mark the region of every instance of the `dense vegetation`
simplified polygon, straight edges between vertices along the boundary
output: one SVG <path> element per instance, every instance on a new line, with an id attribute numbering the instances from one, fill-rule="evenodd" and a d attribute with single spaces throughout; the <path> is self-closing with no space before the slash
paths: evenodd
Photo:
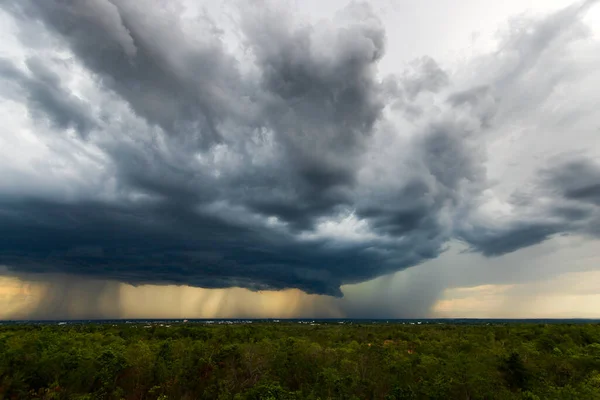
<path id="1" fill-rule="evenodd" d="M 310 325 L 274 324 L 226 325 L 179 324 L 173 326 L 122 324 L 0 326 L 0 397 L 8 399 L 31 398 L 58 399 L 427 399 L 600 399 L 600 325 L 447 325 Z"/>

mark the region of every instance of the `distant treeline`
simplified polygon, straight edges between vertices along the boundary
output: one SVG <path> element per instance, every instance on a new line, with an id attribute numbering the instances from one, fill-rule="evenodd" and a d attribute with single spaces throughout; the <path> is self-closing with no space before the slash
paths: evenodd
<path id="1" fill-rule="evenodd" d="M 219 325 L 179 324 L 168 326 L 138 324 L 12 325 L 0 327 L 0 398 L 17 399 L 336 399 L 600 399 L 600 324 L 427 325 L 337 325 L 280 324 Z"/>

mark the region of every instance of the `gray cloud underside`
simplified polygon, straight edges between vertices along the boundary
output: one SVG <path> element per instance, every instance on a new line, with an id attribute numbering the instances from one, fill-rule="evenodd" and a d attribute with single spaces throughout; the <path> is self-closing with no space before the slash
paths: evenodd
<path id="1" fill-rule="evenodd" d="M 505 41 L 505 50 L 521 57 L 504 64 L 489 81 L 475 87 L 452 87 L 452 78 L 432 59 L 426 56 L 411 65 L 412 71 L 383 79 L 377 77 L 377 63 L 385 54 L 385 32 L 380 22 L 366 5 L 354 4 L 342 11 L 333 22 L 303 27 L 282 11 L 242 10 L 238 22 L 244 57 L 228 51 L 220 29 L 208 19 L 195 23 L 200 32 L 188 33 L 179 14 L 139 1 L 4 1 L 1 6 L 17 21 L 19 40 L 31 49 L 23 66 L 6 59 L 0 60 L 0 78 L 8 89 L 0 95 L 25 105 L 40 129 L 39 137 L 48 143 L 65 140 L 64 132 L 73 129 L 79 134 L 67 140 L 102 153 L 102 174 L 93 176 L 94 190 L 74 187 L 69 199 L 18 186 L 0 195 L 0 262 L 16 273 L 65 273 L 138 283 L 173 283 L 207 287 L 246 287 L 254 290 L 294 288 L 339 296 L 341 284 L 359 282 L 422 263 L 441 254 L 449 240 L 458 238 L 485 255 L 499 255 L 535 244 L 561 233 L 600 235 L 600 169 L 593 159 L 581 158 L 541 169 L 534 194 L 513 198 L 517 216 L 492 226 L 468 218 L 488 184 L 486 176 L 485 134 L 502 122 L 507 88 L 516 87 L 536 65 L 538 57 L 569 43 L 561 32 L 580 28 L 581 7 L 574 6 L 530 24 L 533 33 L 513 32 Z M 356 240 L 318 236 L 323 223 L 350 215 L 366 224 L 369 232 Z M 84 69 L 95 86 L 94 99 L 71 93 L 67 74 L 75 65 Z M 386 146 L 385 137 L 396 137 L 385 112 L 403 114 L 417 134 Z M 73 59 L 64 62 L 47 58 L 40 49 L 53 45 L 72 52 Z M 440 111 L 432 112 L 423 98 L 444 92 Z M 547 200 L 541 207 L 534 200 L 541 195 Z M 544 99 L 544 89 L 531 94 Z"/>
<path id="2" fill-rule="evenodd" d="M 520 213 L 517 218 L 509 219 L 502 227 L 486 227 L 480 226 L 467 229 L 463 232 L 463 238 L 477 250 L 488 256 L 505 254 L 527 246 L 540 243 L 557 234 L 579 233 L 596 237 L 600 236 L 600 163 L 587 159 L 567 160 L 539 172 L 538 189 L 532 193 L 519 193 L 514 196 L 514 202 Z"/>

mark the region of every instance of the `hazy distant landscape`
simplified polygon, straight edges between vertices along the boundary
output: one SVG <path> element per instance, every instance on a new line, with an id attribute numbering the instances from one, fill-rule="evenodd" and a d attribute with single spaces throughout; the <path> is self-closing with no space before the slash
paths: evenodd
<path id="1" fill-rule="evenodd" d="M 25 398 L 52 399 L 386 399 L 600 399 L 600 323 L 549 323 L 488 320 L 454 321 L 428 320 L 419 321 L 329 320 L 211 320 L 201 321 L 149 320 L 143 321 L 88 323 L 83 322 L 9 323 L 0 327 L 0 397 L 8 399 Z"/>

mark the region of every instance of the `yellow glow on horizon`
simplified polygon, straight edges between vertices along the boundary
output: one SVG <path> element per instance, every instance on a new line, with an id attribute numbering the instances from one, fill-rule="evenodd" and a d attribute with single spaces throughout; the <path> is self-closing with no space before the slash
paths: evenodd
<path id="1" fill-rule="evenodd" d="M 91 283 L 87 281 L 77 282 L 66 289 L 67 293 L 61 293 L 65 288 L 61 286 L 53 289 L 51 283 L 29 282 L 12 277 L 0 277 L 0 319 L 28 319 L 33 315 L 37 318 L 53 318 L 54 308 L 47 302 L 58 301 L 61 313 L 67 313 L 69 318 L 88 318 L 89 313 L 93 311 L 92 318 L 279 318 L 310 317 L 316 316 L 327 317 L 344 317 L 329 296 L 309 295 L 296 289 L 256 292 L 241 288 L 207 289 L 186 286 L 164 285 L 145 285 L 135 286 L 113 282 L 106 284 L 107 290 L 100 289 L 92 293 L 85 288 Z M 40 306 L 44 311 L 40 314 Z M 57 318 L 65 318 L 61 315 Z"/>
<path id="2" fill-rule="evenodd" d="M 332 305 L 327 296 L 309 295 L 297 289 L 278 291 L 253 292 L 243 288 L 213 289 L 204 289 L 185 286 L 163 286 L 147 285 L 135 287 L 128 285 L 121 285 L 120 292 L 121 297 L 122 317 L 127 318 L 158 318 L 162 317 L 177 318 L 247 318 L 253 317 L 274 318 L 290 318 L 302 316 L 310 317 L 314 313 L 333 317 L 342 315 Z"/>
<path id="3" fill-rule="evenodd" d="M 113 282 L 96 284 L 85 281 L 75 281 L 66 286 L 62 285 L 52 288 L 52 283 L 22 280 L 17 278 L 0 276 L 0 319 L 27 319 L 33 315 L 37 318 L 54 318 L 51 302 L 58 301 L 61 306 L 61 318 L 88 318 L 102 318 L 246 318 L 345 317 L 342 304 L 346 301 L 318 295 L 309 295 L 297 289 L 278 291 L 253 292 L 243 288 L 209 289 L 170 285 L 163 286 L 153 285 L 134 286 Z M 472 287 L 447 288 L 426 317 L 455 318 L 600 318 L 600 271 L 566 273 L 548 280 L 520 284 L 500 285 L 489 284 Z M 345 294 L 359 304 L 365 295 L 363 288 L 372 295 L 375 288 L 368 283 L 346 287 Z"/>
<path id="4" fill-rule="evenodd" d="M 546 281 L 509 285 L 486 285 L 471 287 L 447 289 L 442 298 L 434 306 L 432 310 L 432 316 L 446 318 L 600 318 L 600 271 L 587 271 L 567 273 Z"/>

